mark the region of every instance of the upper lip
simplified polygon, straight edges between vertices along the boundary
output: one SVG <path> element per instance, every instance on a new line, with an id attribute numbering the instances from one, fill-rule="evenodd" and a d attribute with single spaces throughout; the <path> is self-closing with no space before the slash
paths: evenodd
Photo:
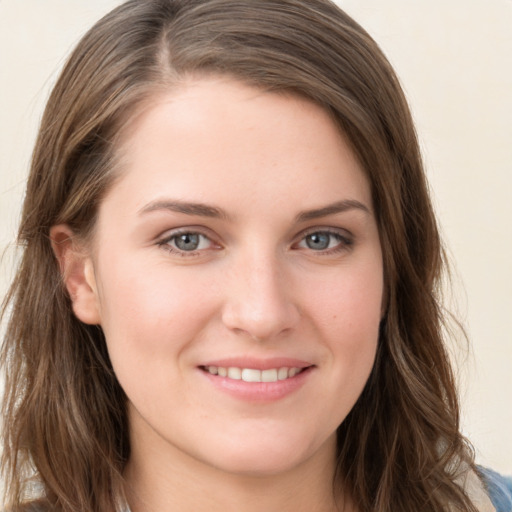
<path id="1" fill-rule="evenodd" d="M 291 368 L 306 368 L 314 365 L 310 362 L 294 358 L 286 357 L 259 358 L 249 357 L 231 357 L 221 359 L 211 360 L 200 365 L 200 367 L 207 367 L 212 366 L 229 368 L 227 367 L 245 368 L 263 370 L 286 367 Z"/>

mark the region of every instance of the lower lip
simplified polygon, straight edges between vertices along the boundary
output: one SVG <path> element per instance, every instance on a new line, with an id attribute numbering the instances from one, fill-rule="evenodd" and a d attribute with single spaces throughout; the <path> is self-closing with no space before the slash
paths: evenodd
<path id="1" fill-rule="evenodd" d="M 258 402 L 268 402 L 280 400 L 300 389 L 311 375 L 313 367 L 308 367 L 295 376 L 282 381 L 270 382 L 247 382 L 240 380 L 230 379 L 226 377 L 221 377 L 200 369 L 201 373 L 209 380 L 209 382 L 222 391 L 234 397 L 242 400 Z"/>

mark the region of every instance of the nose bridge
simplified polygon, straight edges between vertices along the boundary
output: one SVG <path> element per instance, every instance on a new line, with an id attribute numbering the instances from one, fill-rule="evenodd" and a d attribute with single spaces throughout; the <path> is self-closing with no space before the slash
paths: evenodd
<path id="1" fill-rule="evenodd" d="M 299 311 L 294 299 L 290 293 L 290 285 L 285 266 L 273 250 L 266 250 L 260 247 L 251 251 L 247 251 L 237 257 L 234 270 L 231 274 L 229 288 L 223 313 L 223 320 L 226 326 L 235 331 L 243 332 L 253 338 L 262 340 L 276 336 L 294 327 L 299 319 Z"/>

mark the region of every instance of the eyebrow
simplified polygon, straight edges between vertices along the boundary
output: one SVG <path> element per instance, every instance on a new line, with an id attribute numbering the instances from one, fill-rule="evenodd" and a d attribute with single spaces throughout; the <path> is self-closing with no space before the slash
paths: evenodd
<path id="1" fill-rule="evenodd" d="M 359 201 L 355 200 L 343 200 L 328 205 L 321 208 L 304 211 L 299 213 L 296 218 L 296 222 L 302 222 L 319 218 L 344 212 L 355 209 L 360 210 L 368 214 L 371 214 L 370 209 L 365 205 Z"/>
<path id="2" fill-rule="evenodd" d="M 149 203 L 140 210 L 138 214 L 143 214 L 161 210 L 166 210 L 179 213 L 204 217 L 228 219 L 229 217 L 225 211 L 217 207 L 202 203 L 186 202 L 178 200 L 158 200 Z"/>
<path id="3" fill-rule="evenodd" d="M 165 210 L 190 215 L 228 220 L 231 217 L 223 210 L 217 207 L 203 203 L 187 202 L 178 200 L 166 199 L 151 202 L 139 210 L 140 215 L 156 211 Z M 370 209 L 358 200 L 342 200 L 317 209 L 313 209 L 300 212 L 296 217 L 296 222 L 303 222 L 356 209 L 371 215 Z"/>

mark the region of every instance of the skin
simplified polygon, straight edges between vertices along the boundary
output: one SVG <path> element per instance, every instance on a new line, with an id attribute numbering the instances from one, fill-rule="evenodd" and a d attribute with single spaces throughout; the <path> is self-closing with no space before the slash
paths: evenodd
<path id="1" fill-rule="evenodd" d="M 115 372 L 127 395 L 132 453 L 126 472 L 128 498 L 133 511 L 198 510 L 335 510 L 332 491 L 336 431 L 357 400 L 367 380 L 375 358 L 383 295 L 382 255 L 368 182 L 350 147 L 328 115 L 317 105 L 295 96 L 264 92 L 226 78 L 195 79 L 153 101 L 131 124 L 120 150 L 123 162 L 122 175 L 101 203 L 94 242 L 86 252 L 70 239 L 68 226 L 54 226 L 52 235 L 76 314 L 83 322 L 102 325 Z M 262 393 L 255 398 L 229 393 L 201 368 L 209 362 L 232 357 L 261 363 L 280 356 L 302 361 L 309 366 L 299 386 L 277 398 Z M 199 234 L 197 250 L 179 250 L 176 232 Z M 206 204 L 214 208 L 183 211 L 182 202 Z M 319 249 L 318 236 L 328 244 Z"/>

